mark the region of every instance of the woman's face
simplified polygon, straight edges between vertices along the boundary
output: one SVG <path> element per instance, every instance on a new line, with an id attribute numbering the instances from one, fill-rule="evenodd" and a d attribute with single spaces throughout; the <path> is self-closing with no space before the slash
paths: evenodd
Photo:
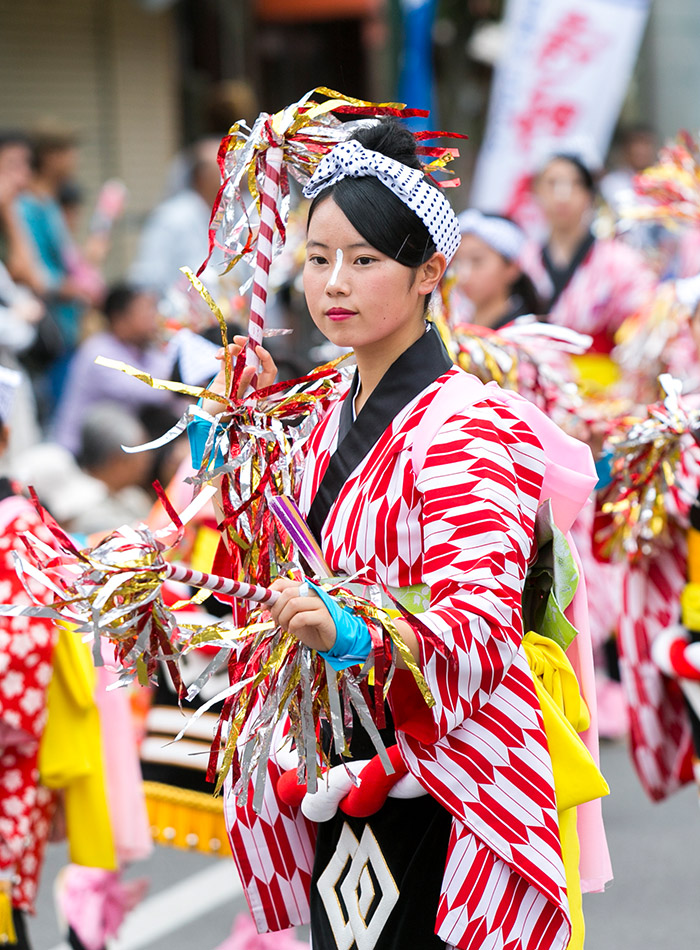
<path id="1" fill-rule="evenodd" d="M 550 226 L 557 228 L 575 228 L 585 222 L 592 209 L 593 201 L 592 196 L 586 186 L 579 169 L 572 163 L 564 159 L 554 159 L 548 163 L 537 179 L 535 186 L 535 195 Z"/>
<path id="2" fill-rule="evenodd" d="M 510 296 L 510 289 L 519 274 L 517 264 L 508 261 L 483 240 L 473 234 L 464 234 L 454 260 L 456 284 L 460 291 L 478 308 Z"/>
<path id="3" fill-rule="evenodd" d="M 432 274 L 430 261 L 415 270 L 401 264 L 372 247 L 352 225 L 330 196 L 317 206 L 308 227 L 306 259 L 303 272 L 304 290 L 308 307 L 314 323 L 329 340 L 339 346 L 356 349 L 385 343 L 400 352 L 403 344 L 410 345 L 423 326 L 423 308 L 425 296 L 438 282 L 444 269 L 444 257 L 436 253 L 430 260 L 439 262 Z"/>

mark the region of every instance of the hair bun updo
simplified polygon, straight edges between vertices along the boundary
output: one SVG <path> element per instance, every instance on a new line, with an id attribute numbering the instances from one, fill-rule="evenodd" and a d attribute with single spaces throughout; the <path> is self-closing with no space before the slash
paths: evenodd
<path id="1" fill-rule="evenodd" d="M 318 204 L 331 197 L 353 226 L 371 246 L 404 266 L 415 268 L 429 259 L 436 250 L 435 244 L 423 221 L 373 174 L 361 177 L 349 177 L 341 179 L 322 191 L 313 199 L 308 216 L 309 223 Z M 394 117 L 386 117 L 358 129 L 350 136 L 365 148 L 379 153 L 411 168 L 422 170 L 423 165 L 416 152 L 416 142 L 412 133 Z"/>
<path id="2" fill-rule="evenodd" d="M 365 148 L 377 152 L 412 168 L 423 170 L 423 165 L 416 152 L 416 141 L 412 133 L 394 117 L 387 117 L 369 124 L 355 132 L 351 137 L 358 142 Z"/>

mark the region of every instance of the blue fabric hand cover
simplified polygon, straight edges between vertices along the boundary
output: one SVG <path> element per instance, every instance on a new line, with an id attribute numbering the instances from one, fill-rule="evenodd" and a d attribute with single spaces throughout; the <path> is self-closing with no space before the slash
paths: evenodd
<path id="1" fill-rule="evenodd" d="M 337 671 L 362 663 L 366 660 L 372 648 L 371 636 L 366 622 L 347 608 L 341 606 L 321 588 L 307 580 L 308 586 L 320 597 L 330 614 L 336 628 L 336 640 L 332 648 L 327 651 L 318 651 L 328 662 Z"/>
<path id="2" fill-rule="evenodd" d="M 192 417 L 187 426 L 187 432 L 191 453 L 192 467 L 197 471 L 201 466 L 204 453 L 207 441 L 212 426 L 211 421 L 196 415 Z M 224 464 L 225 459 L 220 449 L 217 449 L 214 460 L 214 468 Z M 218 422 L 216 435 L 224 429 Z"/>
<path id="3" fill-rule="evenodd" d="M 594 490 L 601 490 L 607 488 L 612 481 L 613 476 L 612 471 L 613 453 L 609 451 L 605 451 L 598 459 L 595 463 L 596 472 L 598 476 L 598 481 Z"/>

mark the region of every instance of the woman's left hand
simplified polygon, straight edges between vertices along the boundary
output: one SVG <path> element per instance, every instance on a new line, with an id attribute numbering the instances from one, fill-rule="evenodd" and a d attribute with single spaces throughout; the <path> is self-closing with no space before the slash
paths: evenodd
<path id="1" fill-rule="evenodd" d="M 261 389 L 273 385 L 276 379 L 277 369 L 271 354 L 261 346 L 257 346 L 255 352 L 260 362 L 259 370 L 253 365 L 247 366 L 243 369 L 236 394 L 237 398 L 242 399 L 250 386 L 257 372 L 256 388 Z M 207 388 L 212 392 L 222 395 L 228 395 L 226 388 L 227 377 L 226 362 L 226 352 L 223 347 L 216 355 L 216 359 L 220 362 L 221 366 L 217 375 Z M 241 351 L 247 344 L 247 338 L 242 336 L 234 336 L 234 343 L 228 345 L 228 351 L 230 355 L 230 366 L 234 366 Z M 225 404 L 210 400 L 203 400 L 202 408 L 212 416 L 218 415 L 227 408 Z"/>
<path id="2" fill-rule="evenodd" d="M 305 644 L 318 651 L 326 652 L 332 648 L 336 640 L 336 628 L 330 614 L 320 597 L 312 593 L 299 597 L 300 582 L 286 578 L 278 578 L 271 585 L 272 589 L 281 593 L 279 599 L 270 609 L 273 618 L 278 625 Z"/>

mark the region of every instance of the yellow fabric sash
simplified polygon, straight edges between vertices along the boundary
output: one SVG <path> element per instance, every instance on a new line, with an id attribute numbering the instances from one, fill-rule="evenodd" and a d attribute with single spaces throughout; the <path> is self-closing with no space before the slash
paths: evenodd
<path id="1" fill-rule="evenodd" d="M 576 806 L 609 794 L 609 788 L 588 750 L 578 735 L 590 726 L 589 712 L 582 697 L 575 673 L 563 650 L 552 640 L 529 631 L 523 638 L 523 647 L 531 670 L 542 713 L 552 764 L 559 822 L 559 828 L 572 927 L 572 936 L 567 950 L 583 950 L 585 931 L 579 870 L 580 849 L 576 823 Z"/>
<path id="2" fill-rule="evenodd" d="M 59 624 L 59 638 L 53 657 L 53 672 L 48 691 L 48 719 L 41 742 L 39 754 L 40 781 L 47 787 L 63 790 L 70 860 L 81 865 L 112 870 L 116 869 L 117 861 L 108 808 L 99 715 L 94 696 L 96 676 L 89 650 L 71 626 Z"/>

